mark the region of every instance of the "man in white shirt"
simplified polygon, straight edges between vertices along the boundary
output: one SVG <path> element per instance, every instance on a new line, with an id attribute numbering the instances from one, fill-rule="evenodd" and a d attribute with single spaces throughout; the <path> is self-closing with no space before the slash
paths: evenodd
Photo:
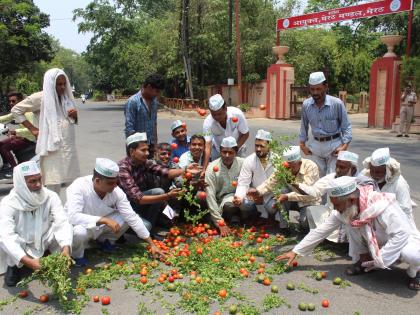
<path id="1" fill-rule="evenodd" d="M 246 118 L 242 111 L 235 107 L 228 107 L 220 94 L 216 94 L 209 98 L 209 103 L 210 115 L 207 116 L 203 124 L 203 131 L 206 142 L 203 167 L 205 171 L 210 159 L 213 161 L 220 157 L 220 146 L 223 139 L 227 137 L 232 136 L 236 141 L 238 145 L 238 157 L 246 157 L 246 148 L 245 143 L 249 136 L 249 130 Z"/>
<path id="2" fill-rule="evenodd" d="M 92 175 L 78 178 L 67 188 L 67 201 L 65 208 L 68 214 L 70 222 L 74 227 L 73 246 L 73 250 L 72 255 L 77 265 L 83 266 L 87 265 L 87 261 L 84 256 L 84 252 L 87 247 L 90 240 L 97 240 L 101 249 L 105 251 L 113 251 L 113 242 L 119 238 L 131 227 L 138 237 L 145 240 L 151 247 L 153 253 L 163 254 L 154 244 L 149 233 L 151 226 L 146 227 L 142 220 L 133 210 L 125 194 L 117 185 L 119 168 L 116 163 L 108 159 L 98 158 Z"/>
<path id="3" fill-rule="evenodd" d="M 241 210 L 245 213 L 249 213 L 250 217 L 257 214 L 257 204 L 261 205 L 269 217 L 277 214 L 277 209 L 273 206 L 275 202 L 272 192 L 268 192 L 262 196 L 259 201 L 245 198 L 249 188 L 256 188 L 269 178 L 273 174 L 275 170 L 271 160 L 271 154 L 269 145 L 272 140 L 272 134 L 260 128 L 257 132 L 255 140 L 255 152 L 246 158 L 244 160 L 238 180 L 238 186 L 237 186 L 234 198 L 234 204 L 241 207 Z"/>
<path id="4" fill-rule="evenodd" d="M 409 221 L 408 217 L 404 214 L 395 198 L 395 194 L 377 192 L 372 185 L 357 186 L 355 177 L 343 176 L 333 180 L 330 192 L 330 197 L 335 209 L 325 222 L 315 229 L 311 230 L 307 236 L 289 252 L 279 256 L 276 260 L 288 260 L 287 265 L 291 264 L 297 255 L 307 256 L 315 247 L 343 223 L 349 227 L 349 253 L 355 265 L 359 266 L 361 271 L 355 274 L 361 274 L 376 268 L 389 270 L 392 265 L 401 261 L 408 264 L 407 273 L 409 277 L 408 288 L 412 290 L 420 290 L 420 233 Z"/>
<path id="5" fill-rule="evenodd" d="M 24 266 L 32 270 L 40 269 L 40 259 L 48 249 L 51 252 L 59 252 L 70 258 L 72 239 L 72 228 L 63 209 L 59 196 L 54 192 L 43 187 L 41 172 L 36 162 L 28 161 L 15 166 L 13 177 L 14 187 L 9 194 L 0 203 L 0 275 L 6 271 L 5 282 L 7 286 L 15 286 L 20 280 L 22 275 L 21 268 Z"/>

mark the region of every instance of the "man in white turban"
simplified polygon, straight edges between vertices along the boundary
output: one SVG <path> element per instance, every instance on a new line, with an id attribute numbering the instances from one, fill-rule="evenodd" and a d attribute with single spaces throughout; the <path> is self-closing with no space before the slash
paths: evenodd
<path id="1" fill-rule="evenodd" d="M 333 180 L 329 194 L 335 209 L 323 224 L 313 230 L 298 244 L 291 251 L 279 256 L 276 260 L 288 260 L 287 264 L 291 264 L 297 255 L 309 255 L 315 247 L 343 223 L 348 226 L 349 236 L 349 253 L 352 258 L 353 263 L 361 271 L 352 275 L 361 274 L 375 268 L 382 269 L 389 269 L 392 265 L 401 261 L 408 264 L 407 273 L 409 277 L 408 288 L 414 290 L 420 290 L 420 233 L 410 222 L 407 216 L 403 212 L 395 198 L 395 194 L 377 192 L 372 185 L 358 186 L 354 177 L 344 176 Z"/>
<path id="2" fill-rule="evenodd" d="M 8 286 L 15 286 L 22 276 L 21 266 L 25 266 L 33 270 L 40 269 L 40 258 L 44 255 L 46 250 L 53 252 L 60 251 L 64 255 L 70 258 L 70 253 L 73 233 L 72 228 L 63 209 L 61 201 L 56 193 L 43 187 L 41 172 L 35 161 L 29 161 L 18 165 L 14 169 L 13 177 L 14 187 L 9 194 L 0 203 L 0 274 L 6 272 L 5 281 Z"/>
<path id="3" fill-rule="evenodd" d="M 59 192 L 62 184 L 68 184 L 78 177 L 80 172 L 78 159 L 75 142 L 75 128 L 78 118 L 71 87 L 68 77 L 61 69 L 54 68 L 47 71 L 44 76 L 43 87 L 43 91 L 35 93 L 16 105 L 12 109 L 12 113 L 16 121 L 26 127 L 37 139 L 36 153 L 40 155 L 40 164 L 43 176 L 44 184 L 54 191 Z M 24 114 L 27 112 L 34 112 L 34 124 L 28 121 Z"/>

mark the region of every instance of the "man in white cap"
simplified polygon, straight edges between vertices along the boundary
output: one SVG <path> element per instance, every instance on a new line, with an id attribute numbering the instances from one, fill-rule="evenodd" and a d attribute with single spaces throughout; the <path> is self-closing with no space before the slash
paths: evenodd
<path id="1" fill-rule="evenodd" d="M 343 223 L 348 226 L 349 236 L 349 253 L 352 258 L 353 264 L 358 267 L 359 272 L 352 275 L 364 273 L 376 268 L 381 269 L 389 269 L 392 265 L 401 261 L 408 264 L 407 273 L 409 277 L 408 288 L 414 290 L 420 290 L 420 232 L 410 224 L 409 219 L 404 214 L 395 198 L 395 194 L 377 192 L 372 185 L 358 186 L 354 177 L 343 176 L 333 180 L 329 194 L 335 210 L 322 225 L 313 230 L 298 244 L 291 251 L 279 256 L 276 260 L 288 260 L 287 265 L 291 264 L 297 255 L 307 256 L 315 247 Z"/>
<path id="2" fill-rule="evenodd" d="M 303 102 L 301 114 L 301 125 L 299 138 L 300 142 L 300 146 L 305 155 L 312 155 L 312 159 L 316 162 L 320 170 L 320 176 L 322 177 L 330 173 L 334 172 L 338 151 L 346 151 L 352 139 L 352 130 L 345 106 L 341 100 L 333 96 L 327 95 L 328 84 L 323 72 L 315 72 L 310 74 L 309 81 L 309 88 L 311 97 Z M 311 127 L 313 140 L 309 140 L 308 135 L 309 126 Z"/>
<path id="3" fill-rule="evenodd" d="M 307 229 L 306 211 L 308 206 L 320 204 L 320 198 L 315 198 L 309 195 L 302 195 L 295 187 L 291 186 L 290 188 L 286 187 L 282 188 L 282 193 L 277 198 L 277 202 L 280 203 L 284 210 L 287 217 L 280 215 L 280 229 L 283 234 L 289 234 L 288 221 L 289 211 L 294 210 L 299 211 L 300 215 L 299 220 L 300 225 L 303 229 Z M 300 148 L 299 146 L 292 146 L 283 152 L 283 159 L 287 162 L 292 174 L 295 178 L 295 183 L 304 183 L 307 185 L 313 185 L 319 178 L 319 171 L 317 165 L 311 160 L 302 158 Z M 267 181 L 265 181 L 254 190 L 249 189 L 248 194 L 251 196 L 260 196 L 275 191 L 277 183 L 276 177 L 274 172 Z"/>
<path id="4" fill-rule="evenodd" d="M 366 158 L 363 162 L 364 169 L 363 169 L 362 174 L 373 179 L 378 186 L 381 192 L 394 193 L 401 208 L 410 219 L 415 226 L 412 208 L 416 205 L 412 200 L 410 194 L 410 188 L 407 182 L 401 173 L 400 163 L 390 156 L 390 152 L 389 148 L 381 148 L 374 151 L 371 156 Z"/>
<path id="5" fill-rule="evenodd" d="M 238 150 L 238 156 L 245 157 L 246 153 L 245 143 L 249 136 L 249 130 L 246 118 L 242 111 L 239 108 L 227 106 L 223 98 L 219 93 L 209 98 L 209 103 L 210 115 L 207 116 L 203 124 L 203 131 L 206 142 L 204 162 L 204 168 L 205 170 L 210 160 L 214 161 L 216 159 L 220 157 L 220 146 L 223 139 L 230 136 L 236 139 Z"/>
<path id="6" fill-rule="evenodd" d="M 171 179 L 181 176 L 188 170 L 191 174 L 198 174 L 202 169 L 195 164 L 182 169 L 170 169 L 158 164 L 154 161 L 148 159 L 149 153 L 149 147 L 147 141 L 147 137 L 145 133 L 136 133 L 126 138 L 126 149 L 127 157 L 118 162 L 119 170 L 119 185 L 126 194 L 133 208 L 141 217 L 143 221 L 147 220 L 151 225 L 153 229 L 168 200 L 176 198 L 184 192 L 180 189 L 173 189 L 166 193 L 162 188 L 155 186 L 155 176 L 159 176 Z"/>
<path id="7" fill-rule="evenodd" d="M 13 179 L 14 186 L 9 195 L 2 199 L 0 206 L 0 275 L 7 271 L 5 278 L 6 286 L 15 286 L 22 276 L 22 265 L 34 271 L 40 269 L 40 259 L 48 249 L 51 252 L 60 252 L 70 258 L 73 231 L 62 206 L 61 200 L 57 194 L 43 186 L 41 172 L 36 162 L 30 161 L 19 164 L 14 168 Z"/>
<path id="8" fill-rule="evenodd" d="M 73 239 L 72 256 L 78 266 L 86 266 L 88 262 L 84 255 L 85 248 L 88 248 L 89 241 L 96 240 L 100 248 L 108 253 L 114 249 L 113 243 L 117 240 L 131 227 L 138 237 L 145 240 L 151 247 L 153 253 L 163 254 L 154 244 L 148 232 L 151 228 L 150 224 L 146 227 L 142 220 L 133 210 L 123 191 L 117 186 L 119 168 L 117 164 L 111 160 L 104 158 L 97 158 L 93 174 L 76 179 L 67 189 L 67 200 L 65 208 L 74 231 Z"/>
<path id="9" fill-rule="evenodd" d="M 211 219 L 218 227 L 222 236 L 230 235 L 230 230 L 224 219 L 233 223 L 239 223 L 240 219 L 237 215 L 247 215 L 247 213 L 242 213 L 239 208 L 233 202 L 234 194 L 236 189 L 238 177 L 243 163 L 243 158 L 237 157 L 238 145 L 235 137 L 227 137 L 222 140 L 219 150 L 220 150 L 221 157 L 210 163 L 205 173 L 205 181 L 207 185 L 206 190 L 208 207 L 210 211 Z"/>
<path id="10" fill-rule="evenodd" d="M 171 147 L 172 151 L 171 156 L 172 160 L 175 157 L 180 158 L 182 154 L 188 151 L 189 149 L 190 142 L 190 138 L 187 134 L 187 128 L 185 123 L 184 123 L 180 120 L 175 120 L 171 125 L 172 136 L 173 138 Z"/>
<path id="11" fill-rule="evenodd" d="M 257 131 L 255 139 L 255 152 L 246 158 L 244 160 L 238 180 L 238 186 L 237 186 L 234 198 L 234 204 L 241 207 L 242 211 L 249 212 L 251 216 L 257 214 L 257 204 L 262 206 L 266 213 L 262 215 L 274 216 L 277 212 L 277 208 L 273 207 L 275 203 L 272 192 L 268 192 L 259 199 L 261 200 L 253 200 L 246 198 L 247 191 L 251 188 L 256 188 L 269 178 L 274 173 L 274 167 L 272 163 L 272 154 L 269 147 L 272 140 L 272 136 L 270 132 L 261 129 Z"/>

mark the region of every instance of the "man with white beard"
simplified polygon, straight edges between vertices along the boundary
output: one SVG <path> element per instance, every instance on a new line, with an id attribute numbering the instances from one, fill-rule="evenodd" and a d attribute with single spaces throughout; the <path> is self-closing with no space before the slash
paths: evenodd
<path id="1" fill-rule="evenodd" d="M 366 158 L 363 162 L 364 169 L 361 173 L 366 176 L 372 178 L 376 183 L 381 192 L 394 193 L 397 201 L 402 210 L 408 217 L 415 228 L 415 223 L 412 211 L 414 206 L 417 206 L 412 200 L 410 194 L 410 188 L 407 182 L 404 178 L 401 173 L 400 163 L 390 156 L 390 152 L 389 148 L 381 148 L 374 151 L 370 157 Z"/>
<path id="2" fill-rule="evenodd" d="M 7 272 L 5 276 L 5 282 L 7 286 L 15 286 L 22 276 L 21 268 L 24 266 L 33 270 L 40 269 L 40 259 L 46 251 L 55 252 L 59 251 L 70 259 L 70 255 L 73 232 L 72 228 L 63 209 L 61 201 L 56 193 L 43 186 L 41 172 L 35 161 L 29 161 L 20 164 L 14 168 L 13 180 L 14 187 L 9 194 L 0 203 L 0 274 Z"/>
<path id="3" fill-rule="evenodd" d="M 366 273 L 375 268 L 388 269 L 399 260 L 408 264 L 407 273 L 409 277 L 408 288 L 414 290 L 420 290 L 420 232 L 410 224 L 409 219 L 403 213 L 396 199 L 394 194 L 377 192 L 372 185 L 358 186 L 354 177 L 343 176 L 333 180 L 330 192 L 330 198 L 335 210 L 322 225 L 313 230 L 298 244 L 290 251 L 277 257 L 276 260 L 288 260 L 287 265 L 291 264 L 297 255 L 305 256 L 311 253 L 314 248 L 343 222 L 349 227 L 349 250 L 353 263 Z"/>

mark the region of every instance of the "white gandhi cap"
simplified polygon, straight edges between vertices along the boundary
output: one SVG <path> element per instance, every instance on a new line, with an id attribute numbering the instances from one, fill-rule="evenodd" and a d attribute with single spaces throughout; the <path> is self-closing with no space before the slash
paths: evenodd
<path id="1" fill-rule="evenodd" d="M 358 158 L 359 158 L 358 154 L 348 151 L 339 151 L 339 153 L 337 159 L 343 161 L 348 161 L 352 163 L 353 165 L 358 166 Z"/>
<path id="2" fill-rule="evenodd" d="M 283 153 L 283 157 L 285 161 L 290 162 L 297 161 L 301 160 L 301 154 L 300 147 L 298 146 L 291 146 L 289 149 L 284 151 Z"/>
<path id="3" fill-rule="evenodd" d="M 377 166 L 386 165 L 389 163 L 390 159 L 390 153 L 389 148 L 381 148 L 374 151 L 371 156 L 371 160 L 370 162 L 373 166 Z"/>
<path id="4" fill-rule="evenodd" d="M 40 169 L 38 165 L 35 161 L 29 161 L 21 163 L 17 166 L 23 175 L 24 176 L 29 176 L 39 174 L 41 173 Z"/>
<path id="5" fill-rule="evenodd" d="M 223 97 L 219 94 L 215 94 L 209 98 L 209 109 L 213 111 L 217 111 L 221 109 L 225 102 L 224 101 Z"/>
<path id="6" fill-rule="evenodd" d="M 117 164 L 113 161 L 109 159 L 105 158 L 97 158 L 96 161 L 95 168 L 96 172 L 97 172 L 105 177 L 114 178 L 118 176 L 119 168 Z"/>
<path id="7" fill-rule="evenodd" d="M 231 136 L 224 138 L 221 143 L 221 147 L 228 148 L 232 148 L 237 146 L 237 142 L 235 138 Z"/>
<path id="8" fill-rule="evenodd" d="M 309 84 L 311 85 L 315 85 L 323 83 L 326 79 L 324 73 L 322 72 L 314 72 L 310 74 L 309 79 Z"/>
<path id="9" fill-rule="evenodd" d="M 137 132 L 132 135 L 128 137 L 127 137 L 126 141 L 126 145 L 128 146 L 133 143 L 138 142 L 146 142 L 147 140 L 147 134 L 145 133 L 141 133 Z"/>
<path id="10" fill-rule="evenodd" d="M 178 128 L 182 126 L 183 124 L 184 123 L 180 120 L 178 120 L 174 121 L 171 125 L 171 131 L 173 131 Z"/>
<path id="11" fill-rule="evenodd" d="M 331 182 L 331 186 L 329 194 L 330 194 L 330 197 L 336 197 L 345 196 L 350 194 L 356 190 L 357 186 L 355 177 L 346 176 L 342 176 L 334 179 Z"/>
<path id="12" fill-rule="evenodd" d="M 254 138 L 261 140 L 270 141 L 268 142 L 272 141 L 272 137 L 271 133 L 262 129 L 259 129 L 256 134 L 256 137 Z"/>

